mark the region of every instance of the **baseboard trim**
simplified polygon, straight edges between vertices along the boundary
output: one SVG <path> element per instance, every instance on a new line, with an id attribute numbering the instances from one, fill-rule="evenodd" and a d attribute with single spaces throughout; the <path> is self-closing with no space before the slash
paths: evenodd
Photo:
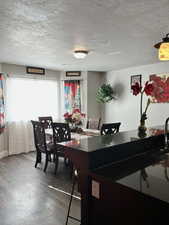
<path id="1" fill-rule="evenodd" d="M 8 152 L 7 151 L 3 151 L 1 152 L 0 153 L 0 159 L 5 157 L 8 156 Z"/>

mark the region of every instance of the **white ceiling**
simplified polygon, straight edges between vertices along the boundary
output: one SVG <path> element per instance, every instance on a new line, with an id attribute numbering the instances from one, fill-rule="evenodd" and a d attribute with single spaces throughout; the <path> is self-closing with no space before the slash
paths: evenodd
<path id="1" fill-rule="evenodd" d="M 58 70 L 91 70 L 102 71 L 115 70 L 133 66 L 148 64 L 158 62 L 157 50 L 152 46 L 161 40 L 169 30 L 169 0 L 0 0 L 0 62 L 43 67 Z M 77 47 L 86 49 L 90 51 L 86 59 L 82 60 L 78 60 L 73 57 L 72 52 Z"/>

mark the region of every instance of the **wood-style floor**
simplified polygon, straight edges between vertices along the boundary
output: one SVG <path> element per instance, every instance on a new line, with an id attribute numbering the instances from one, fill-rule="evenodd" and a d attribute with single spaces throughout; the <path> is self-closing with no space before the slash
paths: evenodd
<path id="1" fill-rule="evenodd" d="M 42 169 L 43 165 L 38 168 L 34 168 L 35 157 L 35 153 L 29 153 L 27 154 L 23 154 L 7 157 L 0 160 L 0 225 L 65 225 L 66 216 L 69 200 L 69 196 L 59 191 L 52 188 L 53 187 L 66 192 L 70 193 L 72 181 L 71 180 L 68 168 L 65 167 L 63 161 L 59 162 L 59 166 L 57 175 L 54 175 L 54 165 L 50 162 L 46 173 L 44 173 Z M 72 205 L 71 215 L 72 215 L 78 218 L 80 217 L 80 200 L 74 199 Z M 79 223 L 70 219 L 68 224 L 79 224 Z"/>

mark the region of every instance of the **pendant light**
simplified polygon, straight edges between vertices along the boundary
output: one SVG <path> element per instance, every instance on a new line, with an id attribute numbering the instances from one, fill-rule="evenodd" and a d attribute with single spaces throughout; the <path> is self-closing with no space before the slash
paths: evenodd
<path id="1" fill-rule="evenodd" d="M 163 39 L 162 37 L 162 41 L 154 45 L 155 48 L 159 49 L 159 54 L 158 52 L 159 58 L 160 60 L 165 61 L 169 60 L 169 32 Z"/>

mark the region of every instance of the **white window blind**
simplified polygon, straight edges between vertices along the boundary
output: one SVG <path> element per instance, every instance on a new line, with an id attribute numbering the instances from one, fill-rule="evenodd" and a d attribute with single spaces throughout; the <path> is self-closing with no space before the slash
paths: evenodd
<path id="1" fill-rule="evenodd" d="M 39 80 L 35 79 L 17 78 L 7 78 L 6 88 L 7 86 L 6 95 L 6 111 L 7 121 L 25 121 L 37 119 L 40 116 L 51 116 L 56 119 L 59 118 L 59 105 L 58 101 L 59 91 L 58 87 L 59 83 L 57 80 Z"/>

